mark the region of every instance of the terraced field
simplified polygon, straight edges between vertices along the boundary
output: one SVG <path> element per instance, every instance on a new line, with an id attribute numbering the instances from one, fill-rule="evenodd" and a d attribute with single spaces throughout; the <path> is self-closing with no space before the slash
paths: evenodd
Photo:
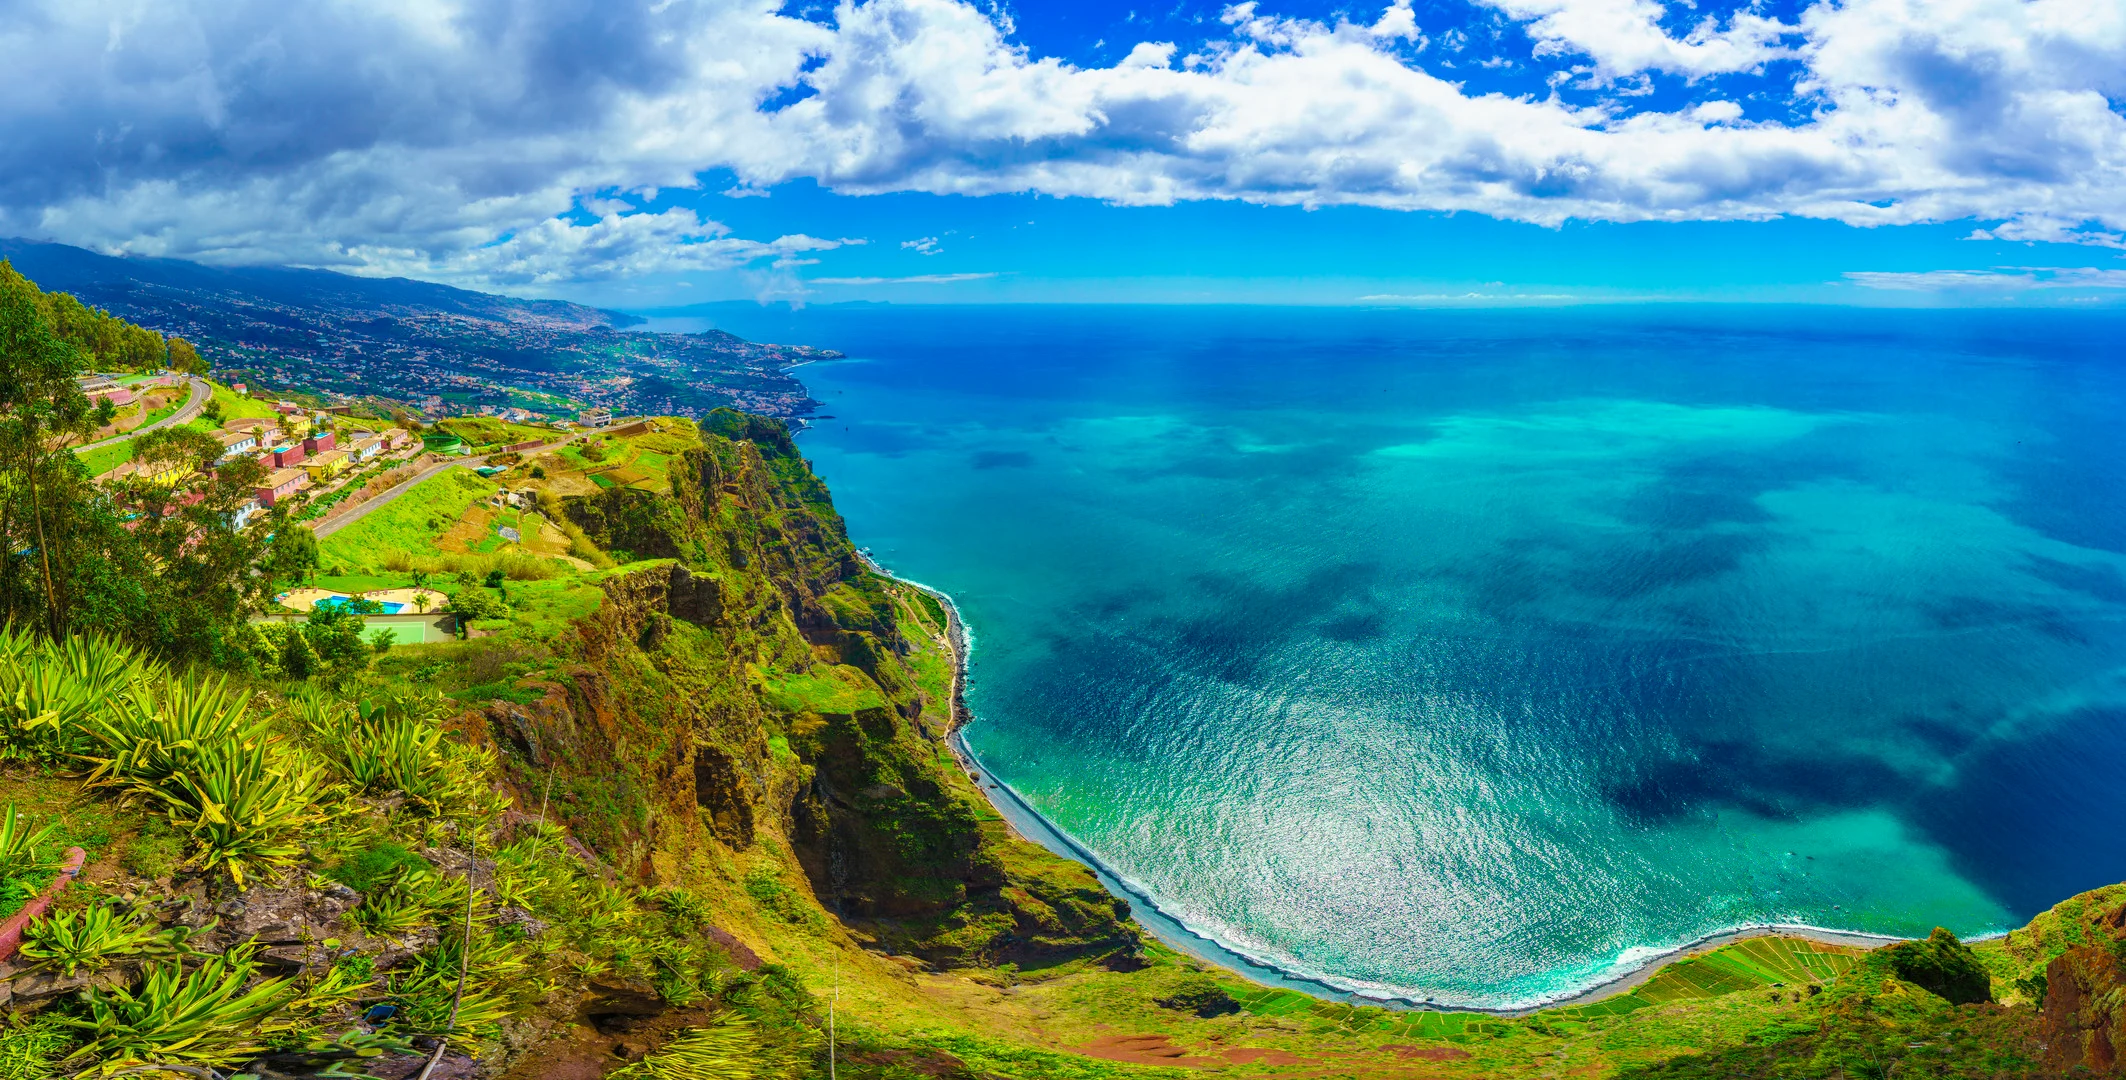
<path id="1" fill-rule="evenodd" d="M 1587 1004 L 1543 1011 L 1534 1018 L 1546 1025 L 1572 1027 L 1592 1020 L 1679 1001 L 1712 998 L 1767 987 L 1797 987 L 1827 983 L 1852 970 L 1863 950 L 1785 937 L 1762 937 L 1744 941 L 1670 963 L 1650 980 L 1628 992 Z M 1461 1043 L 1506 1034 L 1508 1022 L 1479 1012 L 1405 1011 L 1324 1001 L 1293 991 L 1265 988 L 1235 997 L 1249 1014 L 1311 1022 L 1310 1030 L 1378 1034 Z"/>

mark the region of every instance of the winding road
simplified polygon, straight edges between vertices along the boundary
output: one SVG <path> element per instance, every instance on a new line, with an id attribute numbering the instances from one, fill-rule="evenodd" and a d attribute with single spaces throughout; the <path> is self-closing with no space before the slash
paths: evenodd
<path id="1" fill-rule="evenodd" d="M 360 520 L 372 512 L 392 502 L 420 483 L 454 467 L 476 468 L 484 464 L 491 454 L 441 461 L 423 469 L 412 477 L 353 507 L 312 527 L 315 537 L 321 540 Z M 537 453 L 570 443 L 590 432 L 576 432 L 557 440 L 529 449 L 524 453 Z"/>
<path id="2" fill-rule="evenodd" d="M 128 440 L 144 433 L 177 424 L 187 422 L 197 416 L 211 397 L 211 386 L 206 380 L 194 377 L 186 377 L 191 389 L 186 403 L 169 416 L 129 432 L 74 448 L 77 453 L 86 452 Z"/>
<path id="3" fill-rule="evenodd" d="M 362 519 L 372 512 L 394 501 L 416 485 L 454 467 L 477 467 L 485 462 L 485 456 L 442 461 L 425 468 L 412 477 L 338 515 L 312 527 L 316 538 L 321 540 Z"/>

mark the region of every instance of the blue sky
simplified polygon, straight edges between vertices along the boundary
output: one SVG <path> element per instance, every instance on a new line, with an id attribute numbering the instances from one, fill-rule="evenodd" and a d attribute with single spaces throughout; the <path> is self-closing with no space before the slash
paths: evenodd
<path id="1" fill-rule="evenodd" d="M 0 93 L 0 233 L 206 262 L 307 265 L 646 309 L 717 300 L 1164 301 L 1457 304 L 1711 299 L 1892 304 L 2104 304 L 2126 295 L 2126 0 L 1423 0 L 1200 2 L 630 0 L 450 0 L 289 5 L 217 0 L 18 0 L 0 30 L 0 56 L 17 74 Z"/>

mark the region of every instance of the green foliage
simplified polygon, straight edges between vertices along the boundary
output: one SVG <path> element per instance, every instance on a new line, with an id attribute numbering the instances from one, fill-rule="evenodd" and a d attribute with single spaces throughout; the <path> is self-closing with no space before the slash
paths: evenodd
<path id="1" fill-rule="evenodd" d="M 1937 927 L 1926 940 L 1902 942 L 1881 951 L 1898 977 L 1934 993 L 1955 1005 L 1992 1001 L 1990 975 L 1981 961 L 1947 929 Z"/>
<path id="2" fill-rule="evenodd" d="M 185 854 L 185 837 L 174 829 L 165 818 L 151 816 L 141 821 L 139 832 L 126 847 L 121 857 L 121 865 L 136 875 L 151 880 L 167 878 L 177 870 Z"/>
<path id="3" fill-rule="evenodd" d="M 0 816 L 0 879 L 22 879 L 46 873 L 60 865 L 61 859 L 48 842 L 56 828 L 56 823 L 47 823 L 42 828 L 32 829 L 26 817 L 18 813 L 16 806 L 10 802 Z"/>
<path id="4" fill-rule="evenodd" d="M 191 932 L 180 926 L 165 928 L 136 912 L 122 912 L 107 904 L 96 904 L 74 911 L 57 911 L 28 926 L 20 952 L 23 957 L 60 968 L 70 977 L 81 969 L 98 970 L 119 959 L 167 957 L 182 954 Z"/>
<path id="5" fill-rule="evenodd" d="M 510 613 L 510 607 L 487 589 L 475 586 L 469 586 L 449 595 L 449 609 L 462 617 L 470 620 L 507 619 Z"/>
<path id="6" fill-rule="evenodd" d="M 1242 1006 L 1219 984 L 1207 976 L 1198 974 L 1185 979 L 1169 993 L 1155 1000 L 1160 1007 L 1191 1013 L 1203 1019 L 1240 1012 Z"/>
<path id="7" fill-rule="evenodd" d="M 168 339 L 168 364 L 171 369 L 193 375 L 203 375 L 208 372 L 209 366 L 190 343 L 183 338 L 174 336 Z"/>
<path id="8" fill-rule="evenodd" d="M 81 302 L 69 293 L 42 293 L 38 298 L 38 306 L 57 337 L 75 347 L 89 366 L 104 371 L 152 371 L 164 366 L 167 357 L 165 342 L 161 335 L 137 326 Z"/>
<path id="9" fill-rule="evenodd" d="M 608 1080 L 765 1080 L 782 1072 L 750 1025 L 741 1019 L 727 1018 L 714 1026 L 692 1029 L 676 1037 L 657 1053 L 607 1074 Z"/>
<path id="10" fill-rule="evenodd" d="M 0 1080 L 45 1080 L 53 1075 L 54 1066 L 73 1048 L 75 1041 L 63 1020 L 58 1015 L 46 1014 L 27 1019 L 19 1017 L 0 1030 Z"/>
<path id="11" fill-rule="evenodd" d="M 493 750 L 465 746 L 445 739 L 435 713 L 441 708 L 440 699 L 431 694 L 413 692 L 356 703 L 338 702 L 314 695 L 298 700 L 298 710 L 308 731 L 310 743 L 356 793 L 403 792 L 417 809 L 430 816 L 490 821 L 508 807 L 507 798 L 494 790 L 487 779 L 493 763 Z"/>
<path id="12" fill-rule="evenodd" d="M 260 870 L 291 862 L 301 853 L 300 832 L 320 817 L 315 805 L 322 792 L 323 769 L 297 750 L 283 747 L 263 719 L 250 715 L 247 693 L 232 692 L 225 680 L 190 678 L 169 682 L 159 698 L 137 689 L 116 702 L 114 707 L 86 717 L 82 726 L 92 746 L 78 756 L 90 765 L 89 786 L 119 789 L 128 800 L 145 801 L 163 811 L 194 843 L 189 863 L 205 871 L 224 871 L 240 888 Z"/>
<path id="13" fill-rule="evenodd" d="M 761 908 L 788 923 L 817 931 L 824 930 L 825 924 L 818 907 L 784 883 L 778 873 L 771 867 L 759 867 L 747 874 L 743 883 L 744 890 Z"/>
<path id="14" fill-rule="evenodd" d="M 359 892 L 367 894 L 396 879 L 397 873 L 405 869 L 429 869 L 430 865 L 423 857 L 398 844 L 380 840 L 344 860 L 330 872 L 332 877 Z"/>
<path id="15" fill-rule="evenodd" d="M 206 956 L 190 972 L 177 959 L 153 964 L 138 989 L 88 990 L 83 997 L 84 1015 L 64 1021 L 81 1032 L 84 1042 L 67 1060 L 91 1063 L 83 1076 L 106 1076 L 147 1062 L 174 1062 L 222 1069 L 260 1053 L 267 1038 L 285 1027 L 272 1022 L 273 1015 L 296 997 L 299 991 L 284 978 L 252 982 L 257 972 L 254 947 L 238 946 L 221 955 Z"/>

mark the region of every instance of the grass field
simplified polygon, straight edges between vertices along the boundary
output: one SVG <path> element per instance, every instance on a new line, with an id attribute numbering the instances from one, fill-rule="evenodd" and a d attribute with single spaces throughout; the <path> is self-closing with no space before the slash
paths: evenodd
<path id="1" fill-rule="evenodd" d="M 419 484 L 395 501 L 320 542 L 320 565 L 339 568 L 351 572 L 382 570 L 382 554 L 395 551 L 417 556 L 440 554 L 434 540 L 450 528 L 477 500 L 494 492 L 494 484 L 465 469 L 451 468 Z"/>
<path id="2" fill-rule="evenodd" d="M 248 418 L 269 418 L 276 415 L 274 409 L 268 404 L 239 395 L 228 388 L 216 383 L 210 383 L 212 390 L 212 400 L 220 405 L 223 421 Z"/>
<path id="3" fill-rule="evenodd" d="M 127 440 L 88 451 L 76 451 L 76 456 L 81 460 L 91 476 L 99 476 L 114 469 L 131 458 L 131 441 Z"/>

